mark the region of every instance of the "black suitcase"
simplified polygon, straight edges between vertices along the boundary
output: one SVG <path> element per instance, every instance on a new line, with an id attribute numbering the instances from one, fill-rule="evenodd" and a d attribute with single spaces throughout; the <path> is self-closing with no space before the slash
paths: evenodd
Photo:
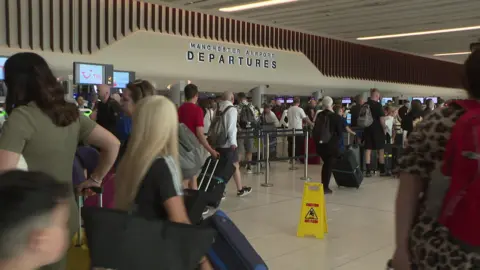
<path id="1" fill-rule="evenodd" d="M 233 176 L 236 169 L 232 161 L 227 158 L 221 155 L 219 159 L 214 159 L 211 157 L 207 158 L 207 159 L 198 178 L 198 188 L 204 190 L 207 194 L 206 198 L 207 202 L 207 205 L 216 208 L 219 206 L 225 190 L 226 185 Z M 202 187 L 204 183 L 206 186 Z"/>
<path id="2" fill-rule="evenodd" d="M 215 181 L 212 181 L 213 177 L 213 174 L 210 174 L 206 182 L 205 179 L 207 175 L 205 172 L 210 171 L 215 171 L 219 164 L 219 160 L 215 160 L 210 157 L 206 161 L 200 177 L 199 175 L 200 182 L 198 186 L 198 190 L 188 189 L 184 189 L 184 201 L 187 211 L 190 220 L 192 224 L 199 224 L 203 219 L 203 212 L 205 208 L 209 205 L 209 202 L 217 200 L 220 195 L 220 201 L 225 189 L 225 184 L 220 183 L 215 183 Z M 216 187 L 211 188 L 214 184 Z"/>
<path id="3" fill-rule="evenodd" d="M 384 150 L 384 164 L 385 172 L 390 173 L 392 172 L 393 168 L 393 148 L 394 148 L 392 144 L 386 144 Z"/>
<path id="4" fill-rule="evenodd" d="M 335 180 L 338 186 L 359 188 L 363 180 L 363 172 L 362 172 L 357 159 L 359 155 L 360 149 L 359 147 L 355 147 L 349 146 L 336 162 L 332 170 Z"/>

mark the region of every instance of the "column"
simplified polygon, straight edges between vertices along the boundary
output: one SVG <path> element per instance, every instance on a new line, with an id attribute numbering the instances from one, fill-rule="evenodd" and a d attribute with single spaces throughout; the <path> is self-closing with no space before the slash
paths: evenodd
<path id="1" fill-rule="evenodd" d="M 323 95 L 322 92 L 324 92 L 320 90 L 312 93 L 312 97 L 317 101 L 321 99 L 322 97 L 323 99 Z"/>
<path id="2" fill-rule="evenodd" d="M 264 85 L 260 85 L 251 90 L 252 103 L 255 107 L 260 108 L 262 107 L 263 97 L 266 91 L 266 86 Z"/>
<path id="3" fill-rule="evenodd" d="M 69 76 L 68 75 L 68 79 L 61 81 L 62 86 L 64 87 L 65 93 L 65 100 L 69 101 L 70 102 L 75 102 L 75 100 L 73 96 L 73 77 Z"/>
<path id="4" fill-rule="evenodd" d="M 186 81 L 180 81 L 170 86 L 170 90 L 169 88 L 169 96 L 172 102 L 178 106 L 180 106 L 184 101 L 184 89 L 186 85 Z"/>

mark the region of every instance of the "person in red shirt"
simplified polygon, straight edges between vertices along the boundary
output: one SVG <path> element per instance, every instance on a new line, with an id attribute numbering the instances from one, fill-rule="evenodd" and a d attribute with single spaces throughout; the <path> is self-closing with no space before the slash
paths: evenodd
<path id="1" fill-rule="evenodd" d="M 199 95 L 197 86 L 193 84 L 188 84 L 184 89 L 185 98 L 186 100 L 178 109 L 179 122 L 184 124 L 186 126 L 195 134 L 198 139 L 200 143 L 214 158 L 218 158 L 219 154 L 217 151 L 210 146 L 204 133 L 204 115 L 203 111 L 201 107 L 197 105 Z M 184 184 L 193 189 L 197 189 L 197 185 L 196 176 L 187 176 L 184 180 Z"/>

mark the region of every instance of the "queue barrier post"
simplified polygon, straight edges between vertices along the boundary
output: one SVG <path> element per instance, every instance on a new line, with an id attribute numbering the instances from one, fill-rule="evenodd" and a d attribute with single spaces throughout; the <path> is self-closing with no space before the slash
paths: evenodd
<path id="1" fill-rule="evenodd" d="M 295 167 L 296 159 L 295 161 L 296 151 L 296 131 L 294 127 L 292 130 L 293 134 L 292 139 L 292 151 L 291 166 L 289 170 L 296 170 L 299 168 Z"/>
<path id="2" fill-rule="evenodd" d="M 306 133 L 305 139 L 304 160 L 304 176 L 300 179 L 306 181 L 310 181 L 311 179 L 312 178 L 308 177 L 308 161 L 309 155 L 308 157 L 309 143 L 309 132 L 307 128 Z"/>
<path id="3" fill-rule="evenodd" d="M 263 172 L 261 170 L 261 165 L 260 163 L 262 150 L 261 152 L 262 143 L 261 137 L 261 131 L 262 130 L 258 129 L 258 132 L 255 133 L 257 138 L 258 140 L 257 155 L 256 170 L 255 175 L 263 174 Z"/>
<path id="4" fill-rule="evenodd" d="M 271 187 L 274 185 L 270 183 L 269 184 L 270 168 L 269 164 L 270 154 L 270 149 L 271 148 L 267 147 L 265 157 L 265 179 L 264 183 L 261 184 L 262 187 Z M 270 139 L 270 134 L 268 133 L 266 133 L 266 143 L 269 147 Z"/>

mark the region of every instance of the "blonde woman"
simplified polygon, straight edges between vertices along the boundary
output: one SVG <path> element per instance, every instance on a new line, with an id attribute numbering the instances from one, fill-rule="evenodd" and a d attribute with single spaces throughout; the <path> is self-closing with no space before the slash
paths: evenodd
<path id="1" fill-rule="evenodd" d="M 148 219 L 166 219 L 178 223 L 190 223 L 184 203 L 182 180 L 178 160 L 178 118 L 175 105 L 164 96 L 150 96 L 143 99 L 137 103 L 132 119 L 133 126 L 128 146 L 118 168 L 116 183 L 115 201 L 116 209 L 127 210 L 134 208 L 137 214 Z M 211 269 L 208 261 L 204 260 L 202 264 L 202 269 Z"/>

